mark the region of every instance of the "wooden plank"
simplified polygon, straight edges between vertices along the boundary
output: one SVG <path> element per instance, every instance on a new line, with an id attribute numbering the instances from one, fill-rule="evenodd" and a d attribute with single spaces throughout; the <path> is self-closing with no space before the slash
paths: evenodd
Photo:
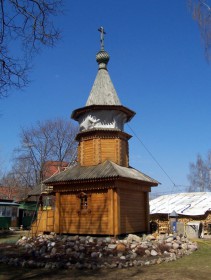
<path id="1" fill-rule="evenodd" d="M 120 233 L 120 214 L 119 195 L 117 190 L 115 188 L 114 190 L 114 194 L 113 192 L 114 198 L 114 235 L 119 235 Z"/>
<path id="2" fill-rule="evenodd" d="M 95 164 L 102 162 L 106 159 L 114 160 L 113 161 L 124 166 L 128 166 L 128 140 L 125 138 L 118 138 L 120 136 L 114 137 L 105 133 L 100 132 L 96 132 L 96 134 L 93 134 L 88 140 L 86 137 L 82 137 L 79 143 L 78 153 L 79 163 L 84 166 Z"/>
<path id="3" fill-rule="evenodd" d="M 145 231 L 149 230 L 146 222 L 147 215 L 146 210 L 146 199 L 145 194 L 144 192 L 136 191 L 130 191 L 127 189 L 121 189 L 120 192 L 120 198 L 121 220 L 121 233 L 138 232 Z"/>
<path id="4" fill-rule="evenodd" d="M 113 189 L 109 189 L 108 192 L 108 205 L 109 203 L 108 212 L 108 216 L 109 226 L 108 231 L 109 229 L 109 234 L 114 235 L 114 200 Z"/>
<path id="5" fill-rule="evenodd" d="M 79 153 L 80 151 L 79 161 L 81 164 L 86 166 L 89 165 L 97 164 L 106 160 L 107 159 L 111 160 L 119 164 L 124 166 L 128 166 L 128 149 L 127 140 L 125 140 L 117 138 L 102 138 L 96 137 L 98 138 L 91 138 L 87 140 L 88 139 L 80 141 L 80 146 Z"/>
<path id="6" fill-rule="evenodd" d="M 56 233 L 60 233 L 60 193 L 57 192 L 56 195 L 55 210 L 55 217 L 54 226 L 54 230 Z"/>
<path id="7" fill-rule="evenodd" d="M 150 217 L 149 202 L 149 193 L 144 192 L 146 193 L 144 193 L 145 199 L 145 220 L 147 231 L 148 232 L 150 232 Z"/>
<path id="8" fill-rule="evenodd" d="M 91 210 L 91 212 L 86 212 L 86 211 L 79 213 L 80 207 L 80 201 L 77 196 L 77 194 L 61 194 L 61 202 L 60 209 L 61 207 L 60 218 L 60 228 L 61 232 L 71 233 L 92 234 L 96 233 L 103 234 L 108 234 L 108 207 L 107 203 L 108 197 L 107 191 L 99 191 L 101 192 L 91 194 L 91 197 L 88 197 L 88 210 Z"/>

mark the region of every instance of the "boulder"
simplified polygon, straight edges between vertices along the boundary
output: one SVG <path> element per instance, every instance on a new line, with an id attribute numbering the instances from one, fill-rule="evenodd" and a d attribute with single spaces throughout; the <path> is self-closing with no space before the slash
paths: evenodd
<path id="1" fill-rule="evenodd" d="M 121 243 L 120 243 L 118 244 L 117 244 L 116 248 L 117 252 L 125 252 L 126 251 L 126 247 L 125 244 Z"/>
<path id="2" fill-rule="evenodd" d="M 153 256 L 157 256 L 158 255 L 157 251 L 153 250 L 152 249 L 150 253 L 152 257 Z"/>
<path id="3" fill-rule="evenodd" d="M 116 249 L 117 245 L 118 244 L 109 244 L 108 247 L 108 249 L 112 250 Z"/>
<path id="4" fill-rule="evenodd" d="M 127 240 L 129 243 L 133 243 L 131 242 L 136 241 L 138 243 L 142 241 L 142 238 L 138 236 L 133 234 L 129 234 L 127 238 Z"/>
<path id="5" fill-rule="evenodd" d="M 174 250 L 178 249 L 180 245 L 178 243 L 174 242 L 172 245 L 172 247 Z"/>

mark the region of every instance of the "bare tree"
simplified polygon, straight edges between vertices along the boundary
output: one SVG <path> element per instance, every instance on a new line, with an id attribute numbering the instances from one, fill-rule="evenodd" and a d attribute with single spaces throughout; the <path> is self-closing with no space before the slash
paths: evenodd
<path id="1" fill-rule="evenodd" d="M 76 159 L 77 143 L 75 140 L 76 135 L 78 131 L 78 127 L 74 125 L 71 121 L 67 121 L 63 119 L 57 119 L 55 120 L 51 120 L 40 122 L 30 128 L 26 128 L 22 129 L 20 135 L 20 139 L 21 147 L 15 150 L 15 161 L 13 169 L 15 173 L 19 175 L 22 179 L 23 185 L 25 181 L 28 186 L 33 186 L 40 183 L 44 179 L 46 171 L 46 162 L 51 161 L 56 161 L 62 166 L 63 162 L 73 163 Z"/>
<path id="2" fill-rule="evenodd" d="M 61 11 L 63 0 L 0 0 L 0 97 L 4 97 L 8 95 L 8 91 L 12 88 L 19 89 L 27 85 L 29 81 L 28 77 L 28 73 L 30 69 L 30 62 L 33 55 L 37 53 L 43 45 L 48 46 L 53 46 L 60 36 L 60 31 L 53 25 L 52 17 L 58 15 Z"/>
<path id="3" fill-rule="evenodd" d="M 3 175 L 3 162 L 1 157 L 1 153 L 0 155 L 0 179 Z"/>
<path id="4" fill-rule="evenodd" d="M 0 183 L 0 198 L 4 198 L 14 200 L 19 200 L 25 197 L 28 191 L 28 188 L 21 185 L 18 179 L 18 177 L 15 173 L 9 172 L 1 178 Z"/>
<path id="5" fill-rule="evenodd" d="M 28 158 L 17 158 L 19 159 L 15 159 L 15 161 L 11 169 L 10 173 L 14 174 L 14 178 L 16 182 L 17 185 L 21 188 L 25 188 L 29 189 L 33 187 L 34 183 L 34 175 L 31 168 L 30 162 Z"/>
<path id="6" fill-rule="evenodd" d="M 198 191 L 200 192 L 211 191 L 211 151 L 209 151 L 205 160 L 204 161 L 200 155 L 197 156 L 197 158 L 196 163 L 190 163 L 190 172 L 188 176 L 188 178 L 190 182 L 190 186 L 188 189 L 188 191 L 194 192 Z"/>
<path id="7" fill-rule="evenodd" d="M 211 5 L 210 0 L 188 0 L 189 7 L 192 13 L 194 20 L 196 20 L 198 24 L 202 40 L 204 44 L 205 50 L 205 55 L 208 62 L 211 61 Z"/>

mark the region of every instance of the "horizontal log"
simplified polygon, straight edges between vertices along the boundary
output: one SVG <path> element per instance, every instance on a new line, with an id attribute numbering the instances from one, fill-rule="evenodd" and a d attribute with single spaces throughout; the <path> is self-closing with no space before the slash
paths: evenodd
<path id="1" fill-rule="evenodd" d="M 98 234 L 103 232 L 107 232 L 108 230 L 108 228 L 107 227 L 101 228 L 103 227 L 99 228 L 99 227 L 95 229 L 92 227 L 69 227 L 61 226 L 60 229 L 61 232 L 66 231 L 70 233 L 82 233 L 82 232 L 86 234 L 92 232 L 94 235 L 94 233 L 98 233 Z"/>
<path id="2" fill-rule="evenodd" d="M 98 231 L 100 230 L 94 231 L 92 231 L 88 230 L 90 231 L 84 230 L 85 231 L 80 231 L 76 229 L 74 230 L 70 230 L 64 229 L 60 231 L 65 234 L 71 233 L 69 234 L 86 234 L 86 235 L 88 234 L 93 235 L 91 234 L 96 235 L 94 234 L 103 235 L 112 235 L 112 232 L 107 231 L 109 230 L 104 230 Z"/>
<path id="3" fill-rule="evenodd" d="M 67 216 L 60 216 L 60 220 L 71 222 L 78 222 L 91 221 L 93 223 L 101 223 L 105 221 L 106 222 L 108 221 L 108 217 L 100 218 L 102 217 L 95 218 L 95 219 L 87 215 L 77 215 L 79 216 L 71 217 L 71 218 Z"/>

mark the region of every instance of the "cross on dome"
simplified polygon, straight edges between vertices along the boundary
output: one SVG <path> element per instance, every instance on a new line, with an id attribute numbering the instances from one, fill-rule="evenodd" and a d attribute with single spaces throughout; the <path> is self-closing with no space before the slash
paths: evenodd
<path id="1" fill-rule="evenodd" d="M 100 36 L 101 50 L 104 50 L 104 34 L 106 34 L 106 32 L 105 32 L 103 27 L 101 27 L 97 30 L 102 34 Z"/>

